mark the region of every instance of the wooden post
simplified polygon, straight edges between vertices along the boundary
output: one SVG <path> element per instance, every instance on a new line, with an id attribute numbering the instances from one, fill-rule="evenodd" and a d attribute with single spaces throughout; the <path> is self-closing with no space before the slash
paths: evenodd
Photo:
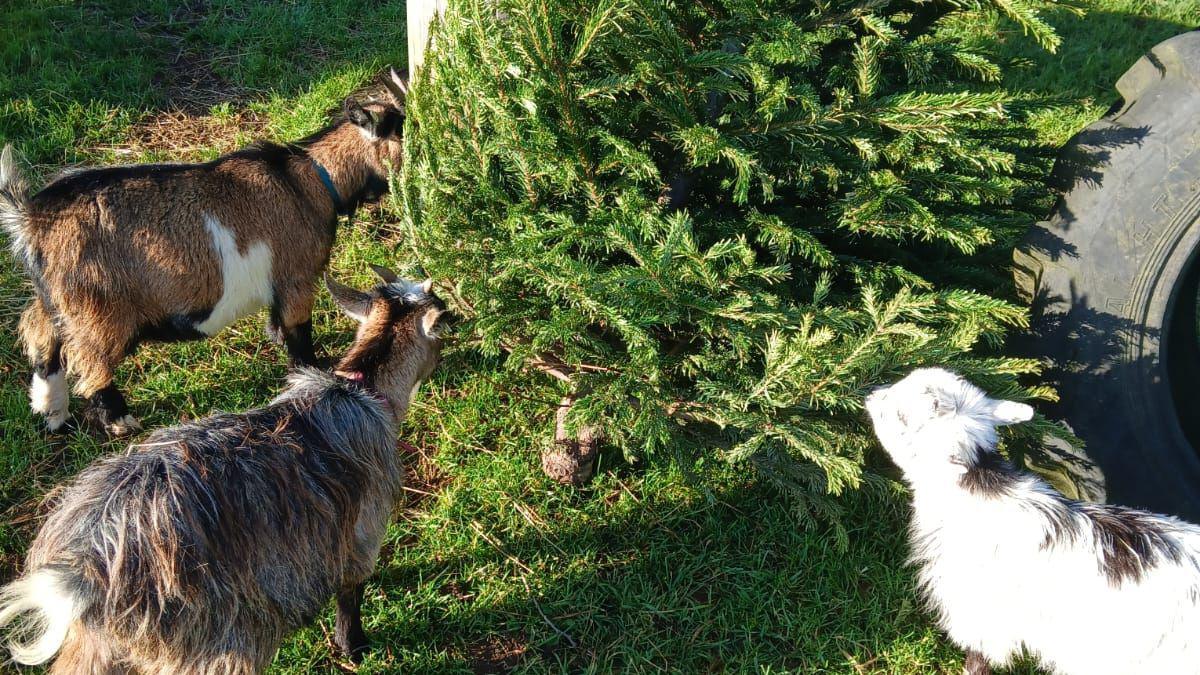
<path id="1" fill-rule="evenodd" d="M 447 0 L 407 0 L 406 10 L 407 16 L 408 56 L 408 70 L 410 81 L 415 81 L 415 73 L 423 63 L 425 50 L 429 42 L 429 27 L 435 16 L 444 12 Z"/>

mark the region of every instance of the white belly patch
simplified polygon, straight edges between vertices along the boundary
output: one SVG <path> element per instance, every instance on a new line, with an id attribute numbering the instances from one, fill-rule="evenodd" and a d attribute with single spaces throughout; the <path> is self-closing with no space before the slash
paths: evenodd
<path id="1" fill-rule="evenodd" d="M 257 310 L 272 300 L 272 251 L 265 242 L 257 242 L 248 247 L 245 255 L 240 254 L 233 233 L 223 226 L 215 216 L 206 213 L 204 223 L 212 238 L 212 246 L 220 261 L 222 273 L 222 294 L 207 319 L 196 325 L 196 329 L 210 336 L 240 318 Z"/>

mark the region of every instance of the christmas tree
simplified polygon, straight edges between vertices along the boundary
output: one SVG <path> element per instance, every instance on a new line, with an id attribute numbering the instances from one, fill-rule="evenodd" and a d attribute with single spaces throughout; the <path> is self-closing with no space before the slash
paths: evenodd
<path id="1" fill-rule="evenodd" d="M 748 465 L 788 489 L 800 511 L 836 521 L 838 493 L 870 479 L 863 462 L 875 443 L 860 405 L 866 390 L 922 364 L 948 365 L 1010 399 L 1051 395 L 1016 382 L 1037 364 L 996 354 L 1007 331 L 1025 326 L 1024 309 L 992 295 L 1003 276 L 994 256 L 1034 219 L 1020 193 L 1030 169 L 1020 156 L 1020 123 L 994 60 L 950 29 L 982 12 L 1000 12 L 1049 50 L 1058 43 L 1033 0 L 926 2 L 907 0 L 522 0 L 450 0 L 408 102 L 405 161 L 397 186 L 397 208 L 410 254 L 437 280 L 461 317 L 458 338 L 560 387 L 553 442 L 548 439 L 544 467 L 561 480 L 582 480 L 597 443 L 612 444 L 631 457 L 690 457 L 711 452 Z"/>

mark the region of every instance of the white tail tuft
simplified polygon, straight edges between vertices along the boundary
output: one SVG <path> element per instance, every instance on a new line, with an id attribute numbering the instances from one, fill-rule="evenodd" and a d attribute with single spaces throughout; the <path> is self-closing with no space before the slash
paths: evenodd
<path id="1" fill-rule="evenodd" d="M 17 165 L 12 145 L 6 145 L 0 153 L 0 225 L 9 233 L 13 253 L 28 266 L 32 258 L 29 251 L 27 239 L 24 229 L 28 186 Z"/>
<path id="2" fill-rule="evenodd" d="M 15 154 L 12 144 L 7 144 L 0 153 L 0 186 L 4 186 L 16 177 L 20 177 L 16 167 Z"/>
<path id="3" fill-rule="evenodd" d="M 51 569 L 43 568 L 19 579 L 0 589 L 0 628 L 14 623 L 9 649 L 14 662 L 25 665 L 40 665 L 52 659 L 64 642 L 71 624 L 78 619 L 81 609 L 77 598 L 64 589 L 60 577 L 64 573 Z"/>

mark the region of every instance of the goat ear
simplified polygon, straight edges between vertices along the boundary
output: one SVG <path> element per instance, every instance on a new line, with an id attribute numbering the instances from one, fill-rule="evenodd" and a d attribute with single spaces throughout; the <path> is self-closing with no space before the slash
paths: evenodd
<path id="1" fill-rule="evenodd" d="M 992 415 L 999 424 L 1004 425 L 1014 424 L 1028 421 L 1032 419 L 1034 412 L 1032 407 L 1023 403 L 1008 401 L 999 401 L 995 403 L 992 411 Z"/>
<path id="2" fill-rule="evenodd" d="M 398 108 L 403 106 L 408 93 L 408 86 L 404 79 L 398 74 L 394 68 L 389 68 L 389 72 L 383 83 L 392 103 Z"/>
<path id="3" fill-rule="evenodd" d="M 378 123 L 378 117 L 373 112 L 366 109 L 356 101 L 348 99 L 344 105 L 345 118 L 355 125 L 375 135 L 376 128 Z"/>
<path id="4" fill-rule="evenodd" d="M 429 307 L 422 317 L 420 323 L 422 334 L 427 338 L 432 339 L 438 337 L 437 332 L 437 326 L 439 319 L 444 315 L 444 310 L 434 307 Z"/>
<path id="5" fill-rule="evenodd" d="M 371 303 L 371 297 L 367 294 L 337 282 L 326 272 L 325 277 L 325 283 L 336 304 L 342 312 L 360 323 L 366 319 L 370 311 Z"/>
<path id="6" fill-rule="evenodd" d="M 427 278 L 419 284 L 419 286 L 423 293 L 428 294 L 432 291 L 433 281 L 431 278 Z"/>
<path id="7" fill-rule="evenodd" d="M 370 267 L 385 283 L 392 284 L 396 283 L 401 280 L 396 273 L 387 268 L 371 264 Z"/>

